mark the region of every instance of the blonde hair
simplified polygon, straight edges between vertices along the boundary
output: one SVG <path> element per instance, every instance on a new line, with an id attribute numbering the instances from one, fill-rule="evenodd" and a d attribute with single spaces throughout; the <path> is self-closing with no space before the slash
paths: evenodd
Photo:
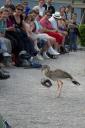
<path id="1" fill-rule="evenodd" d="M 34 21 L 34 18 L 32 14 L 30 14 L 25 18 L 26 22 L 27 20 Z"/>

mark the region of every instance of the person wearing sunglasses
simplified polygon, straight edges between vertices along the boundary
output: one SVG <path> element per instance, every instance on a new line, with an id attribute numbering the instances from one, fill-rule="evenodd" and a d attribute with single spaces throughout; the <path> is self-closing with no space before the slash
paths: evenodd
<path id="1" fill-rule="evenodd" d="M 23 13 L 24 8 L 22 4 L 17 4 L 19 5 L 16 5 L 14 14 L 13 15 L 12 21 L 14 23 L 7 27 L 9 28 L 8 31 L 7 35 L 9 39 L 10 37 L 12 41 L 12 47 L 14 55 L 15 55 L 16 60 L 15 64 L 16 63 L 18 62 L 18 58 L 19 54 L 25 52 L 23 53 L 29 54 L 30 57 L 36 56 L 38 52 L 34 47 L 34 43 L 32 39 L 28 37 L 26 32 L 24 28 L 24 24 Z M 12 29 L 14 25 L 14 29 L 12 30 L 9 29 L 12 27 Z"/>

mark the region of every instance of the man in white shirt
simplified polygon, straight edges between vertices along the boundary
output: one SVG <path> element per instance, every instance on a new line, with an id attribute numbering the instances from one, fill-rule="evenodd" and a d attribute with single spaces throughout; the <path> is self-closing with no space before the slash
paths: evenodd
<path id="1" fill-rule="evenodd" d="M 49 20 L 50 21 L 53 28 L 57 30 L 58 30 L 57 20 L 63 18 L 60 16 L 60 12 L 56 11 Z"/>
<path id="2" fill-rule="evenodd" d="M 39 10 L 39 15 L 42 17 L 45 13 L 45 7 L 42 6 L 45 4 L 45 0 L 39 0 L 39 5 L 38 6 L 34 6 L 33 9 L 33 10 L 37 10 L 35 9 Z"/>
<path id="3" fill-rule="evenodd" d="M 66 29 L 66 27 L 63 20 L 61 14 L 60 16 L 60 12 L 56 11 L 49 20 L 51 23 L 52 27 L 58 31 L 58 32 L 62 34 L 64 39 L 63 40 L 64 46 L 65 44 L 65 42 L 68 35 L 68 33 Z M 64 51 L 65 54 L 67 52 L 65 48 Z M 60 24 L 59 22 L 60 20 Z"/>

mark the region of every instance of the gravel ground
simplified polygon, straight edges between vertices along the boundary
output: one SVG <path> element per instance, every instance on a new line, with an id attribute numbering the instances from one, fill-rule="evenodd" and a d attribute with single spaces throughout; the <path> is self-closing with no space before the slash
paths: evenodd
<path id="1" fill-rule="evenodd" d="M 38 69 L 25 69 L 21 68 L 7 69 L 10 71 L 11 77 L 10 79 L 6 80 L 1 80 L 0 83 L 0 112 L 7 121 L 11 124 L 12 128 L 85 128 L 85 83 L 85 52 L 83 51 L 80 51 L 76 52 L 71 52 L 68 56 L 68 54 L 64 55 L 60 55 L 56 60 L 47 60 L 42 64 L 48 64 L 50 65 L 52 69 L 54 69 L 58 68 L 63 69 L 71 74 L 77 80 L 81 83 L 81 86 L 74 86 L 71 82 L 70 80 L 64 80 L 64 86 L 62 92 L 61 98 L 57 98 L 56 89 L 55 83 L 52 83 L 55 85 L 50 88 L 46 88 L 40 84 L 40 81 L 43 76 L 40 70 Z"/>

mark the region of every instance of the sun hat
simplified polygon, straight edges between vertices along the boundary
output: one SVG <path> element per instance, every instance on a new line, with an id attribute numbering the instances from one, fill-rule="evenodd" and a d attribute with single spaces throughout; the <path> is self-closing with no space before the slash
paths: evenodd
<path id="1" fill-rule="evenodd" d="M 56 11 L 52 16 L 57 19 L 61 19 L 62 18 L 60 14 L 60 12 Z"/>

